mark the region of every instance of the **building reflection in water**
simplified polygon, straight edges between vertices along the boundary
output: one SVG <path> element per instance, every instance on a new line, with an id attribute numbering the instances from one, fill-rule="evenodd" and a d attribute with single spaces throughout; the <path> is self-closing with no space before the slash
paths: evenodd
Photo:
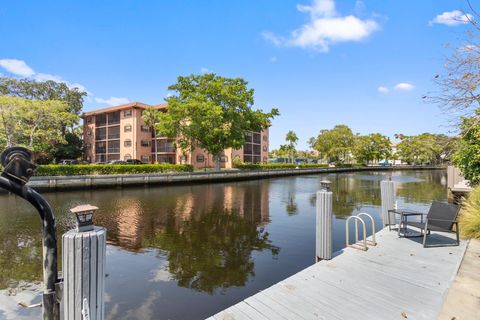
<path id="1" fill-rule="evenodd" d="M 114 201 L 108 214 L 99 215 L 98 222 L 107 227 L 109 242 L 131 251 L 137 251 L 147 247 L 160 249 L 159 255 L 167 259 L 167 267 L 172 279 L 176 280 L 180 286 L 211 293 L 218 289 L 234 286 L 243 286 L 254 271 L 253 251 L 270 251 L 274 257 L 280 250 L 269 241 L 269 235 L 262 226 L 269 221 L 269 183 L 262 182 L 257 184 L 223 186 L 218 184 L 204 185 L 193 192 L 184 186 L 184 192 L 174 195 L 161 193 L 163 189 L 158 189 L 158 196 L 143 202 L 140 198 L 124 197 Z"/>

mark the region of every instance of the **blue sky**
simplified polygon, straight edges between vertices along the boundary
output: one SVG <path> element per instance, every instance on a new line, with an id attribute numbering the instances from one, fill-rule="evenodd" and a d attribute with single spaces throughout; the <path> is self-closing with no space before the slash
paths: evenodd
<path id="1" fill-rule="evenodd" d="M 431 78 L 441 72 L 444 58 L 452 51 L 444 45 L 458 45 L 467 27 L 463 13 L 455 10 L 469 10 L 465 0 L 367 0 L 363 1 L 345 0 L 277 0 L 133 1 L 33 1 L 1 1 L 0 6 L 0 73 L 9 76 L 62 80 L 86 89 L 90 94 L 84 105 L 85 111 L 129 101 L 139 101 L 152 104 L 162 103 L 168 92 L 166 87 L 176 81 L 176 76 L 212 71 L 225 77 L 243 77 L 255 91 L 255 107 L 265 109 L 280 108 L 281 116 L 274 120 L 271 130 L 271 148 L 276 148 L 283 142 L 287 130 L 294 130 L 300 138 L 299 148 L 307 148 L 306 139 L 318 134 L 319 130 L 332 128 L 336 124 L 347 124 L 356 132 L 363 134 L 378 132 L 393 137 L 394 133 L 415 134 L 426 132 L 446 133 L 454 129 L 449 126 L 448 115 L 442 114 L 437 106 L 423 103 L 421 97 L 435 88 Z"/>

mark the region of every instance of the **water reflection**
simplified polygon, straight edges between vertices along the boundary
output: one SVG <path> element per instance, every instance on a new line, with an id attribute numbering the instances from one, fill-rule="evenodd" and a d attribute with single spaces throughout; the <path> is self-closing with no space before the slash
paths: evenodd
<path id="1" fill-rule="evenodd" d="M 386 172 L 302 176 L 232 183 L 114 190 L 101 190 L 45 194 L 56 214 L 59 236 L 72 225 L 73 218 L 68 213 L 68 209 L 82 203 L 90 203 L 100 208 L 95 223 L 108 228 L 107 273 L 106 291 L 108 295 L 107 312 L 112 319 L 129 318 L 161 318 L 192 319 L 206 317 L 304 268 L 313 262 L 314 247 L 316 191 L 320 189 L 320 180 L 327 179 L 332 181 L 334 221 L 334 251 L 343 248 L 345 239 L 344 218 L 361 211 L 371 213 L 379 224 L 380 181 L 386 177 Z M 14 286 L 16 281 L 23 280 L 30 281 L 41 280 L 41 234 L 40 221 L 35 211 L 21 199 L 4 195 L 0 197 L 0 260 L 0 288 Z M 426 206 L 433 200 L 444 200 L 446 196 L 445 171 L 408 171 L 392 173 L 392 179 L 397 182 L 397 195 L 402 206 Z"/>

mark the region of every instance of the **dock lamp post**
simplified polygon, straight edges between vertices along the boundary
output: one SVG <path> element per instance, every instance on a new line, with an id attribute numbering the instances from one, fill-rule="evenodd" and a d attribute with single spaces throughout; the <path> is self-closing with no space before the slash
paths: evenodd
<path id="1" fill-rule="evenodd" d="M 43 319 L 48 320 L 59 320 L 59 306 L 61 281 L 59 280 L 57 270 L 57 250 L 56 227 L 54 215 L 49 204 L 41 195 L 31 188 L 26 185 L 32 175 L 37 167 L 32 161 L 32 154 L 30 150 L 22 147 L 9 147 L 0 154 L 0 162 L 4 168 L 0 178 L 0 187 L 26 200 L 36 208 L 42 222 L 43 266 L 43 275 L 44 289 L 42 303 L 42 311 Z"/>

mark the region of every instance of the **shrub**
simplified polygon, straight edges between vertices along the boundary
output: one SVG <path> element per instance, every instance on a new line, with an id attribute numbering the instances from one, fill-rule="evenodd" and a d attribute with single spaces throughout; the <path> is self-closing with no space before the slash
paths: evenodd
<path id="1" fill-rule="evenodd" d="M 156 173 L 179 172 L 193 172 L 193 166 L 186 164 L 155 164 L 133 165 L 95 165 L 40 165 L 37 169 L 35 173 L 36 176 L 65 176 L 88 175 L 128 174 L 139 174 Z"/>
<path id="2" fill-rule="evenodd" d="M 300 165 L 289 163 L 256 163 L 258 164 L 250 163 L 235 163 L 234 166 L 239 169 L 244 170 L 258 170 L 281 169 L 287 169 L 289 168 L 294 169 L 298 167 L 301 168 L 324 168 L 328 167 L 328 164 L 298 164 Z"/>
<path id="3" fill-rule="evenodd" d="M 480 240 L 480 186 L 477 186 L 469 195 L 467 199 L 463 202 L 462 207 L 459 218 L 459 226 L 461 234 L 467 237 L 472 237 Z"/>

